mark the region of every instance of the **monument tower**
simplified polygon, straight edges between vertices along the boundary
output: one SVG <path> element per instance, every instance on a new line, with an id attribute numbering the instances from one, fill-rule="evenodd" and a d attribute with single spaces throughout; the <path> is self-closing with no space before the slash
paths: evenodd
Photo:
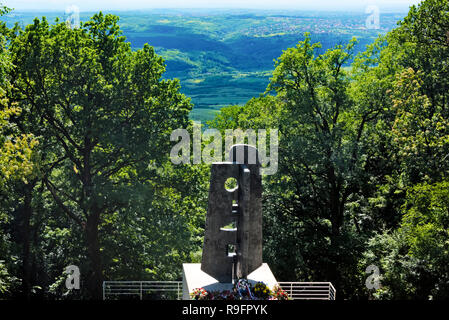
<path id="1" fill-rule="evenodd" d="M 262 265 L 262 204 L 261 200 L 262 190 L 259 161 L 256 147 L 245 145 L 234 145 L 230 151 L 230 162 L 216 163 L 212 164 L 211 173 L 208 210 L 206 220 L 206 225 L 201 268 L 205 272 L 222 282 L 231 282 L 237 278 L 243 278 Z M 225 181 L 230 178 L 234 178 L 237 182 L 236 188 L 229 190 L 225 188 Z M 230 224 L 234 224 L 236 228 L 223 228 Z M 234 248 L 235 252 L 231 252 L 230 248 Z"/>
<path id="2" fill-rule="evenodd" d="M 262 187 L 260 171 L 261 166 L 259 160 L 257 149 L 252 146 L 240 144 L 230 147 L 229 162 L 212 163 L 211 172 L 207 215 L 202 258 L 201 264 L 183 264 L 183 299 L 189 299 L 189 294 L 196 288 L 204 288 L 211 291 L 232 289 L 233 282 L 240 278 L 246 278 L 251 282 L 261 281 L 273 288 L 277 283 L 267 264 L 263 264 L 262 255 Z M 227 179 L 235 179 L 237 186 L 229 191 L 225 186 Z"/>

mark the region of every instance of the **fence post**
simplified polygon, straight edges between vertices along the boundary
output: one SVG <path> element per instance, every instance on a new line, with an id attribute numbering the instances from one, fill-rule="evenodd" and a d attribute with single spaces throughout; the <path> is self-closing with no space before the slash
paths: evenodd
<path id="1" fill-rule="evenodd" d="M 102 285 L 103 293 L 103 300 L 105 300 L 105 282 L 104 280 Z"/>

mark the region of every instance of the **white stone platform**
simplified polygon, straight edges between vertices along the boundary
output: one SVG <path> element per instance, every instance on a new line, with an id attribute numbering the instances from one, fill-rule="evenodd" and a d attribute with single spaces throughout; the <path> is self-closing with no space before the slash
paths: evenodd
<path id="1" fill-rule="evenodd" d="M 190 293 L 192 293 L 194 289 L 203 288 L 208 291 L 215 291 L 232 290 L 234 284 L 230 283 L 221 283 L 208 274 L 201 270 L 201 264 L 183 264 L 183 300 L 190 300 Z M 258 282 L 263 282 L 271 289 L 278 284 L 267 263 L 263 263 L 260 267 L 247 276 L 247 278 L 250 283 L 254 284 Z"/>

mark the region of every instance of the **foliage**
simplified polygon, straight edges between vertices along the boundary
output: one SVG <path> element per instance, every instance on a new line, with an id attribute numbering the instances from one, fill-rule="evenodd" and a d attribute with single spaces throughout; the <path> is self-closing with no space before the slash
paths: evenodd
<path id="1" fill-rule="evenodd" d="M 279 56 L 265 92 L 241 105 L 227 94 L 226 88 L 216 89 L 227 78 L 236 94 L 246 89 L 254 97 L 270 73 L 260 70 L 260 61 L 233 60 L 233 54 L 251 43 L 253 50 L 244 55 L 266 57 L 274 52 L 260 52 L 286 30 L 263 31 L 251 30 L 243 38 L 203 19 L 187 36 L 182 18 L 171 30 L 162 20 L 153 26 L 140 25 L 134 30 L 125 16 L 126 32 L 159 32 L 148 37 L 165 48 L 162 53 L 188 75 L 183 80 L 194 100 L 207 92 L 201 107 L 209 109 L 207 126 L 219 129 L 280 129 L 279 172 L 263 178 L 264 257 L 280 281 L 332 281 L 341 299 L 446 299 L 449 295 L 449 250 L 448 109 L 449 8 L 446 0 L 426 0 L 412 9 L 393 31 L 380 36 L 361 53 L 355 39 L 336 44 L 309 34 Z M 192 129 L 192 103 L 181 91 L 179 80 L 166 80 L 165 63 L 151 46 L 132 40 L 135 51 L 122 35 L 117 16 L 98 13 L 78 29 L 69 29 L 65 23 L 37 19 L 24 28 L 1 25 L 0 90 L 0 291 L 3 297 L 66 299 L 98 298 L 102 280 L 179 280 L 181 263 L 200 260 L 209 171 L 207 166 L 175 166 L 169 161 L 170 132 L 178 128 Z M 242 279 L 231 292 L 194 291 L 193 299 L 288 299 L 282 288 L 269 288 L 260 282 L 254 286 Z M 83 277 L 82 292 L 66 292 L 63 269 L 70 264 L 79 265 Z M 379 266 L 381 274 L 381 288 L 372 292 L 365 286 L 366 266 Z M 166 30 L 194 41 L 198 51 L 169 46 Z M 202 64 L 204 49 L 222 53 Z M 212 33 L 207 40 L 198 33 L 204 27 Z M 263 18 L 249 14 L 245 23 Z M 218 76 L 207 72 L 223 72 Z"/>
<path id="2" fill-rule="evenodd" d="M 16 25 L 10 34 L 9 50 L 13 66 L 8 74 L 14 84 L 10 94 L 11 103 L 15 103 L 23 112 L 13 120 L 21 130 L 31 132 L 46 143 L 39 145 L 40 167 L 32 181 L 9 185 L 10 192 L 16 195 L 16 204 L 4 198 L 4 215 L 11 217 L 5 229 L 16 235 L 12 240 L 17 244 L 11 249 L 20 256 L 23 293 L 27 298 L 34 294 L 58 298 L 66 297 L 62 272 L 68 264 L 78 265 L 84 278 L 80 298 L 100 298 L 102 279 L 177 279 L 180 275 L 179 265 L 190 259 L 190 253 L 198 250 L 198 236 L 204 215 L 204 194 L 202 190 L 203 172 L 193 168 L 176 168 L 169 161 L 170 133 L 175 128 L 189 126 L 188 114 L 191 108 L 189 100 L 179 92 L 179 81 L 160 79 L 165 69 L 162 58 L 156 55 L 153 48 L 148 45 L 134 52 L 121 34 L 116 16 L 98 13 L 78 29 L 71 29 L 64 23 L 49 24 L 46 19 L 36 20 L 23 30 Z M 34 283 L 39 283 L 43 289 L 33 293 Z M 42 261 L 40 269 L 31 261 Z M 182 183 L 175 183 L 181 177 Z"/>
<path id="3" fill-rule="evenodd" d="M 6 47 L 6 40 L 4 36 L 0 34 L 0 187 L 2 187 L 7 180 L 20 178 L 24 179 L 33 172 L 33 164 L 32 153 L 38 142 L 32 135 L 28 133 L 18 134 L 17 129 L 9 120 L 14 117 L 19 116 L 22 109 L 15 104 L 11 104 L 7 96 L 7 91 L 11 90 L 11 85 L 8 77 L 8 73 L 12 66 Z M 3 7 L 0 11 L 0 15 L 6 14 L 8 10 Z"/>
<path id="4" fill-rule="evenodd" d="M 382 273 L 382 288 L 375 292 L 374 296 L 380 299 L 445 299 L 448 294 L 448 282 L 449 236 L 448 232 L 449 184 L 446 180 L 432 185 L 424 183 L 410 188 L 407 193 L 406 201 L 402 208 L 403 216 L 401 226 L 396 230 L 377 235 L 370 241 L 368 250 L 365 255 L 366 263 L 380 265 Z"/>
<path id="5" fill-rule="evenodd" d="M 448 39 L 446 34 L 449 26 L 448 5 L 447 1 L 429 0 L 423 2 L 418 6 L 411 7 L 410 12 L 388 36 L 388 46 L 383 49 L 382 56 L 376 69 L 390 69 L 390 88 L 383 92 L 391 98 L 388 113 L 388 126 L 381 132 L 390 144 L 383 147 L 389 159 L 389 170 L 385 170 L 385 179 L 379 189 L 382 193 L 383 203 L 390 201 L 389 207 L 400 214 L 400 220 L 389 228 L 382 231 L 370 240 L 367 254 L 370 258 L 378 261 L 383 271 L 383 287 L 373 295 L 378 298 L 401 299 L 447 299 L 447 229 L 446 220 L 447 175 L 448 169 L 446 160 L 448 153 L 447 126 L 448 117 L 447 108 L 448 97 L 447 76 Z"/>
<path id="6" fill-rule="evenodd" d="M 246 105 L 223 108 L 210 125 L 223 130 L 227 128 L 280 128 L 280 163 L 278 175 L 264 178 L 264 256 L 280 279 L 309 281 L 323 279 L 331 280 L 338 288 L 340 297 L 374 298 L 439 297 L 444 296 L 443 284 L 422 274 L 422 281 L 410 275 L 430 267 L 412 252 L 405 233 L 404 209 L 410 202 L 412 190 L 420 186 L 439 183 L 447 177 L 447 91 L 446 87 L 447 23 L 447 2 L 432 0 L 411 8 L 409 14 L 392 32 L 380 37 L 352 60 L 353 42 L 319 53 L 320 45 L 312 42 L 308 36 L 295 47 L 286 50 L 278 60 L 267 93 L 275 94 L 251 100 Z M 377 260 L 386 271 L 384 288 L 373 295 L 364 287 L 366 277 L 365 268 Z M 446 271 L 443 267 L 446 251 L 440 249 L 435 255 L 435 265 L 441 277 Z M 413 230 L 425 218 L 420 217 L 407 222 L 407 230 Z M 427 225 L 425 230 L 439 230 L 434 224 Z M 420 243 L 421 253 L 431 248 Z M 349 61 L 353 61 L 351 70 L 343 67 Z M 447 241 L 443 236 L 440 243 Z"/>
<path id="7" fill-rule="evenodd" d="M 0 139 L 0 188 L 7 180 L 20 178 L 24 179 L 33 173 L 33 150 L 39 142 L 30 134 L 23 134 L 14 136 L 1 134 Z M 11 116 L 15 116 L 20 114 L 20 108 L 15 107 L 11 108 L 6 107 L 2 110 L 0 110 L 0 133 L 4 133 L 10 125 L 8 121 Z M 7 104 L 5 100 L 0 98 L 0 105 L 4 106 Z M 2 90 L 0 87 L 0 97 L 2 94 Z"/>
<path id="8" fill-rule="evenodd" d="M 236 127 L 247 128 L 280 128 L 280 161 L 278 174 L 266 179 L 264 208 L 266 225 L 264 253 L 276 273 L 283 279 L 302 277 L 316 280 L 325 278 L 339 283 L 351 276 L 351 267 L 355 262 L 363 239 L 346 208 L 351 201 L 357 201 L 363 170 L 363 134 L 374 110 L 357 110 L 351 95 L 351 83 L 348 72 L 343 67 L 351 58 L 355 40 L 350 41 L 346 46 L 339 45 L 322 54 L 314 55 L 321 45 L 312 42 L 307 34 L 305 40 L 299 42 L 296 48 L 290 48 L 278 59 L 268 91 L 276 93 L 275 97 L 268 96 L 250 101 L 243 107 L 225 108 L 210 125 L 223 129 Z"/>

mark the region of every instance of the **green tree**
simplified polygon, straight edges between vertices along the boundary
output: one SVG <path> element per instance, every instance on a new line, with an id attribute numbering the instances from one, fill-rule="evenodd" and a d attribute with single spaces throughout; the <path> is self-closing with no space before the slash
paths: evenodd
<path id="1" fill-rule="evenodd" d="M 393 30 L 389 36 L 389 50 L 395 52 L 395 59 L 399 65 L 405 68 L 412 68 L 415 72 L 421 70 L 422 84 L 419 90 L 429 98 L 431 105 L 431 110 L 434 112 L 443 111 L 446 117 L 447 116 L 449 100 L 449 71 L 445 62 L 449 59 L 449 3 L 444 0 L 426 0 L 417 5 L 412 6 L 408 14 L 403 20 L 399 22 L 399 27 Z"/>
<path id="2" fill-rule="evenodd" d="M 355 39 L 345 46 L 339 45 L 321 55 L 315 56 L 315 50 L 321 46 L 312 43 L 307 35 L 305 40 L 299 43 L 296 48 L 287 49 L 278 60 L 269 88 L 275 91 L 278 99 L 284 105 L 279 122 L 281 135 L 279 178 L 276 182 L 284 193 L 279 193 L 278 205 L 280 218 L 296 226 L 294 234 L 301 237 L 307 242 L 307 246 L 298 252 L 299 258 L 296 263 L 305 265 L 307 274 L 299 272 L 296 276 L 330 280 L 338 287 L 342 297 L 350 293 L 351 276 L 363 237 L 358 226 L 351 217 L 348 207 L 349 203 L 356 200 L 363 180 L 363 168 L 365 161 L 363 155 L 363 135 L 369 122 L 377 109 L 357 110 L 350 93 L 350 74 L 343 68 L 351 59 Z"/>
<path id="3" fill-rule="evenodd" d="M 386 232 L 378 235 L 370 240 L 368 249 L 365 255 L 366 264 L 377 264 L 381 269 L 382 277 L 381 281 L 382 287 L 374 293 L 375 297 L 382 299 L 419 299 L 426 300 L 430 298 L 440 300 L 446 299 L 449 294 L 449 214 L 449 184 L 446 180 L 431 185 L 426 183 L 415 185 L 408 190 L 406 200 L 401 210 L 403 216 L 400 228 L 391 232 Z"/>
<path id="4" fill-rule="evenodd" d="M 267 93 L 273 92 L 277 95 L 250 100 L 244 107 L 235 106 L 223 109 L 211 125 L 222 129 L 239 127 L 244 129 L 279 128 L 280 135 L 279 160 L 279 171 L 275 176 L 264 178 L 264 255 L 278 277 L 284 280 L 298 279 L 320 281 L 324 279 L 331 281 L 338 287 L 340 297 L 350 297 L 354 292 L 354 281 L 360 281 L 357 277 L 357 262 L 363 252 L 363 244 L 368 234 L 361 222 L 361 214 L 368 215 L 356 207 L 363 201 L 368 177 L 364 170 L 367 165 L 368 134 L 371 123 L 378 117 L 382 107 L 381 102 L 372 104 L 376 99 L 365 94 L 365 100 L 357 99 L 356 94 L 363 95 L 351 81 L 351 75 L 346 67 L 351 60 L 355 39 L 345 46 L 340 45 L 320 55 L 315 55 L 320 44 L 313 44 L 307 34 L 305 40 L 300 42 L 297 47 L 288 49 L 278 60 Z"/>
<path id="5" fill-rule="evenodd" d="M 447 289 L 445 285 L 447 271 L 445 267 L 447 253 L 444 248 L 447 236 L 439 231 L 442 227 L 441 223 L 426 223 L 431 217 L 442 216 L 437 207 L 444 207 L 444 188 L 448 170 L 447 164 L 448 146 L 448 100 L 447 63 L 449 43 L 448 36 L 449 25 L 448 2 L 443 0 L 427 0 L 411 8 L 408 14 L 385 39 L 388 45 L 383 47 L 374 63 L 369 64 L 369 53 L 362 59 L 366 65 L 361 74 L 373 74 L 376 82 L 387 80 L 386 85 L 379 90 L 372 81 L 359 83 L 358 88 L 365 86 L 368 96 L 375 97 L 377 93 L 386 98 L 379 121 L 371 134 L 372 140 L 372 159 L 380 165 L 372 167 L 378 191 L 370 200 L 378 216 L 391 217 L 383 230 L 376 229 L 380 233 L 370 240 L 370 249 L 365 253 L 369 258 L 365 260 L 368 264 L 376 260 L 385 272 L 383 281 L 384 287 L 375 294 L 378 298 L 406 299 L 411 298 L 428 299 L 431 295 L 435 298 L 447 297 Z M 429 245 L 430 237 L 435 237 L 442 247 L 438 249 Z M 416 243 L 419 249 L 411 250 Z"/>
<path id="6" fill-rule="evenodd" d="M 53 152 L 47 154 L 41 170 L 41 179 L 60 210 L 69 216 L 84 232 L 90 264 L 89 290 L 95 298 L 100 298 L 103 275 L 99 229 L 103 222 L 119 210 L 128 206 L 136 185 L 152 183 L 159 169 L 168 158 L 170 142 L 169 135 L 172 129 L 187 126 L 191 103 L 179 91 L 179 81 L 160 80 L 165 69 L 162 59 L 155 54 L 153 49 L 146 44 L 142 50 L 132 51 L 130 46 L 120 34 L 117 16 L 99 14 L 95 15 L 78 29 L 70 29 L 63 23 L 49 24 L 44 17 L 41 21 L 37 19 L 23 30 L 16 28 L 10 47 L 14 68 L 11 74 L 17 89 L 13 94 L 13 99 L 33 117 L 35 129 Z"/>
<path id="7" fill-rule="evenodd" d="M 6 39 L 2 31 L 0 37 L 0 188 L 9 178 L 25 177 L 32 173 L 33 168 L 32 161 L 32 149 L 36 146 L 37 142 L 31 134 L 18 134 L 17 128 L 9 121 L 11 117 L 17 116 L 21 113 L 21 109 L 15 104 L 11 105 L 6 93 L 12 88 L 8 74 L 12 66 L 6 46 Z M 0 6 L 0 17 L 6 13 L 10 11 L 7 7 Z M 4 24 L 1 22 L 1 28 L 4 29 Z"/>
<path id="8" fill-rule="evenodd" d="M 13 66 L 11 62 L 7 48 L 5 35 L 8 31 L 5 25 L 2 21 L 0 24 L 0 198 L 9 191 L 7 185 L 17 181 L 21 181 L 27 184 L 27 179 L 31 178 L 36 169 L 35 156 L 35 150 L 38 142 L 30 132 L 21 132 L 12 120 L 21 114 L 22 109 L 15 104 L 11 104 L 7 94 L 12 90 L 9 73 Z M 0 237 L 0 294 L 5 294 L 11 291 L 11 286 L 15 283 L 17 279 L 14 275 L 10 275 L 10 266 L 6 260 L 11 252 L 11 242 L 7 233 L 2 233 Z M 0 209 L 0 225 L 5 224 L 9 222 L 9 216 Z M 10 11 L 7 7 L 0 6 L 0 16 Z"/>

